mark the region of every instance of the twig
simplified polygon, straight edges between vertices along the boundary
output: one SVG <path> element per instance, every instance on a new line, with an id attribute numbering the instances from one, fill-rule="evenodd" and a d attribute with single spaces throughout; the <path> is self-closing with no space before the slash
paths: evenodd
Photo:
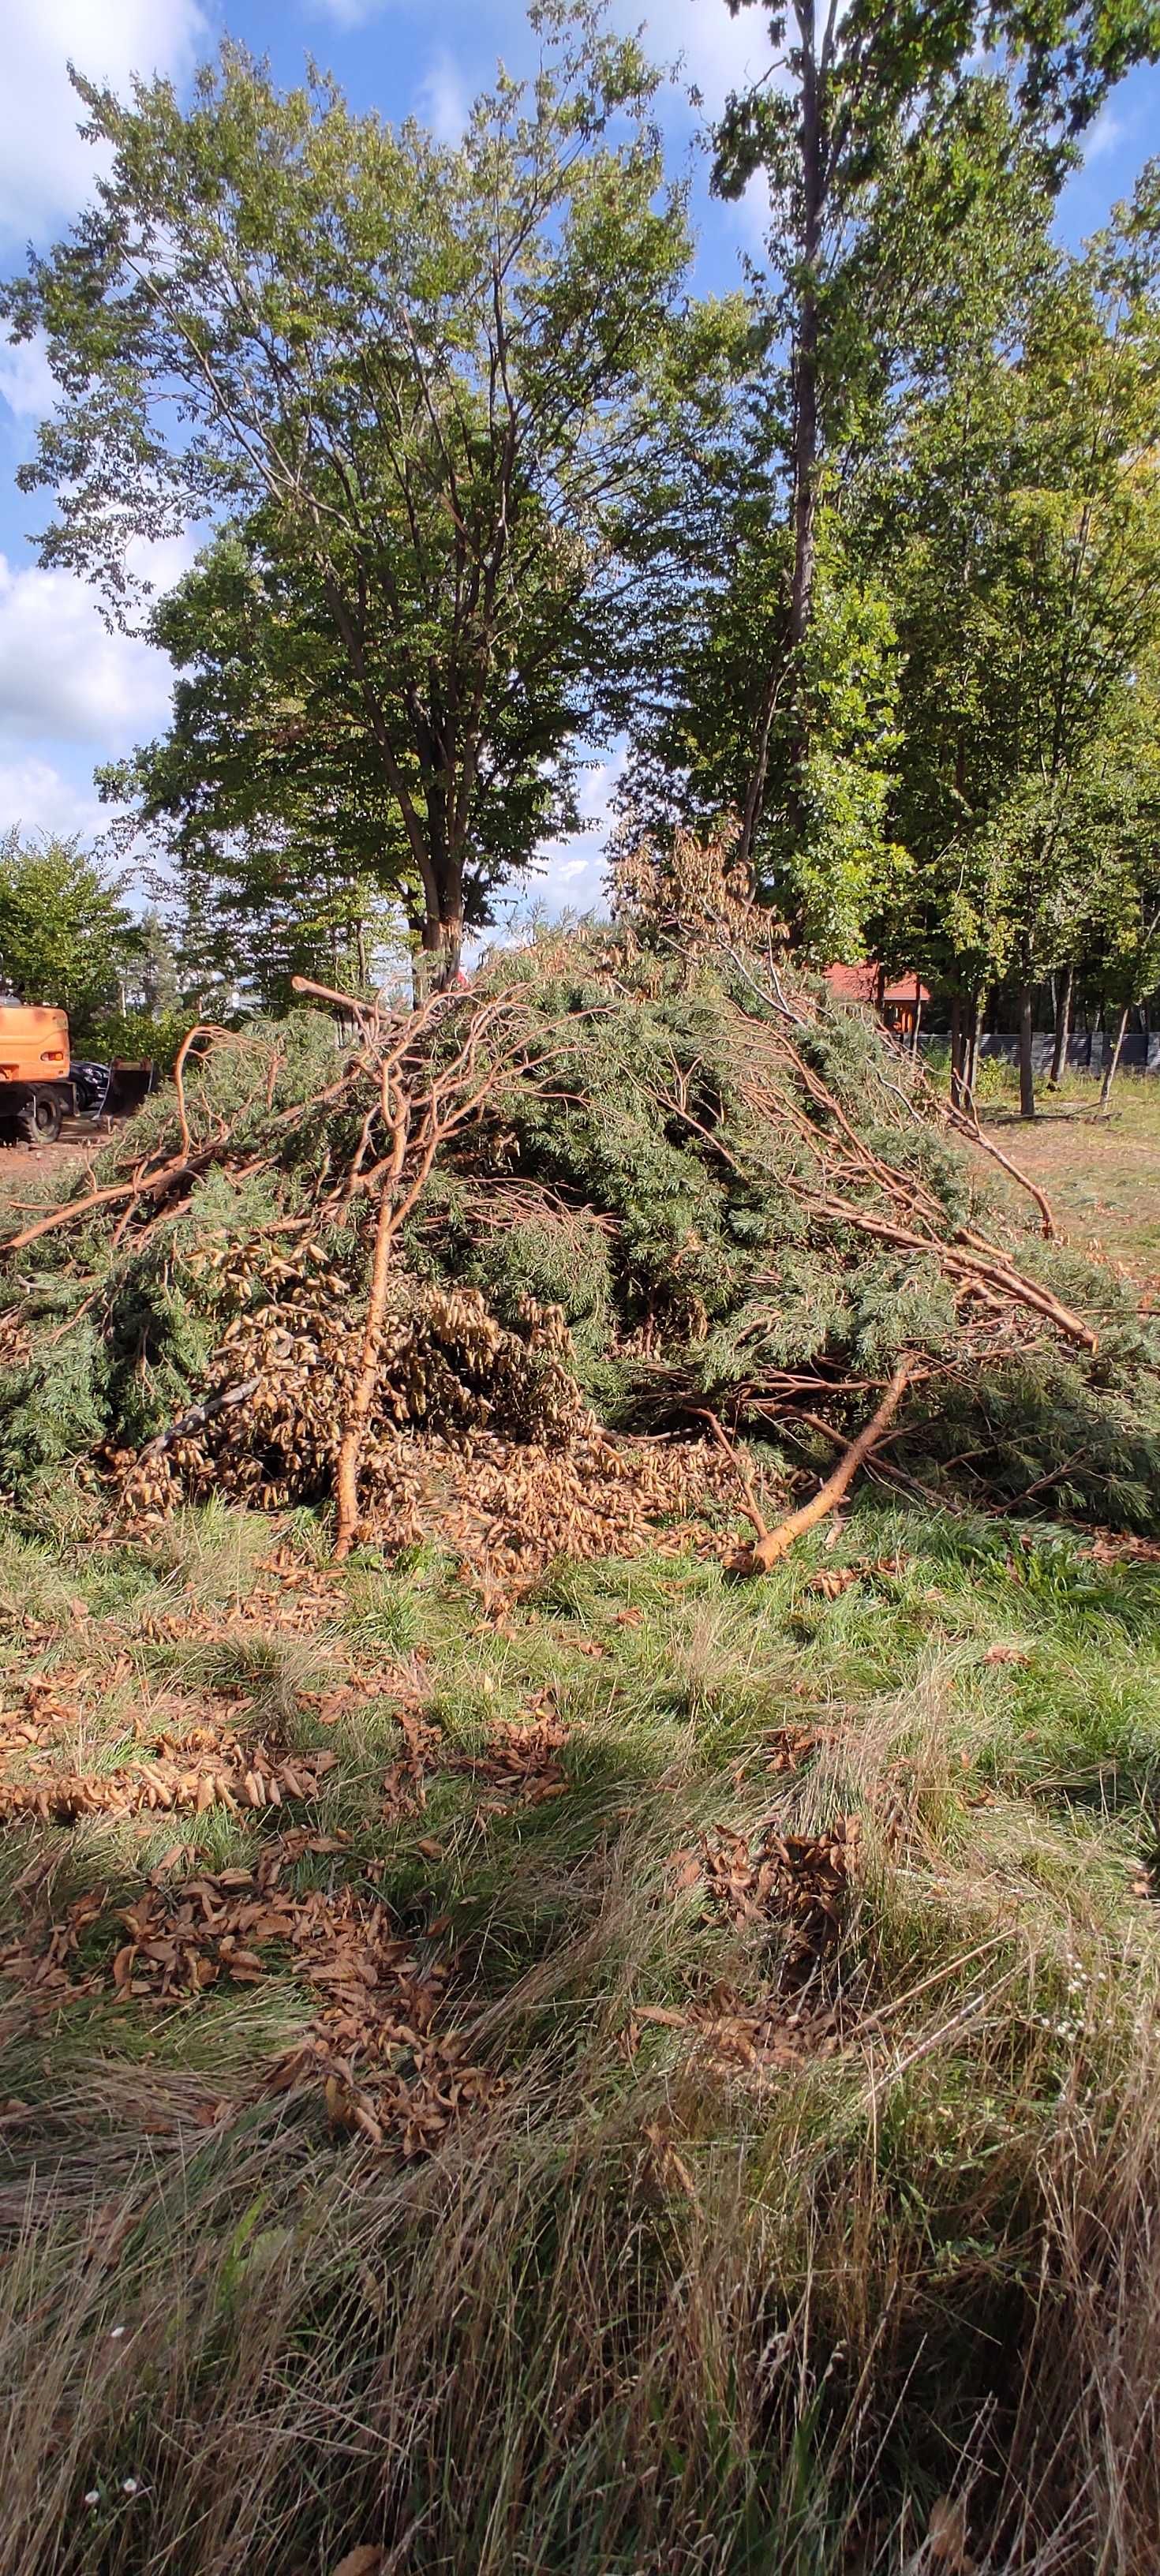
<path id="1" fill-rule="evenodd" d="M 176 1440 L 189 1436 L 203 1427 L 222 1413 L 239 1405 L 255 1392 L 261 1382 L 258 1376 L 251 1377 L 225 1389 L 193 1408 L 149 1442 L 139 1454 L 143 1461 L 164 1453 Z"/>
<path id="2" fill-rule="evenodd" d="M 693 1408 L 696 1415 L 708 1422 L 721 1449 L 732 1465 L 745 1500 L 746 1511 L 754 1526 L 759 1542 L 768 1537 L 768 1528 L 756 1499 L 751 1482 L 735 1445 L 729 1441 L 716 1414 L 706 1408 Z"/>

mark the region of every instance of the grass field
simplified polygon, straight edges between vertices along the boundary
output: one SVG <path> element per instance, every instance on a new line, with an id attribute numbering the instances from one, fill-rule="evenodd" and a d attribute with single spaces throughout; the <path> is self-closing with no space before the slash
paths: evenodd
<path id="1" fill-rule="evenodd" d="M 839 2576 L 839 2571 L 1141 2576 L 1160 2561 L 1160 2284 L 1154 2236 L 1160 2181 L 1160 1563 L 1072 1531 L 888 1507 L 873 1490 L 760 1584 L 732 1583 L 710 1553 L 552 1571 L 527 1600 L 489 1606 L 438 1556 L 329 1568 L 322 1522 L 209 1509 L 144 1542 L 71 1551 L 14 1525 L 0 1551 L 0 1947 L 3 1951 L 0 2333 L 5 2389 L 0 2576 L 510 2576 Z M 1051 1180 L 1067 1225 L 1066 1188 L 1098 1191 L 1109 1250 L 1144 1265 L 1149 1224 L 1131 1155 L 1160 1149 L 1136 1100 Z M 1048 1151 L 1048 1120 L 1016 1150 Z"/>
<path id="2" fill-rule="evenodd" d="M 986 1125 L 1049 1194 L 1062 1232 L 1081 1249 L 1104 1254 L 1138 1282 L 1146 1294 L 1160 1283 L 1160 1084 L 1151 1078 L 1123 1076 L 1113 1095 L 1110 1116 L 1098 1115 L 1098 1085 L 1088 1078 L 1072 1076 L 1057 1095 L 1042 1091 L 1036 1121 L 1026 1125 L 1005 1105 L 985 1113 Z"/>

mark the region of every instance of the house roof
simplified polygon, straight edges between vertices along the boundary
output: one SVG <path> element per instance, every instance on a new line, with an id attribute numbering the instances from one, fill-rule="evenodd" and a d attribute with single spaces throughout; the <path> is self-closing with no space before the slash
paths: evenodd
<path id="1" fill-rule="evenodd" d="M 825 969 L 825 979 L 831 990 L 841 998 L 874 1007 L 879 1002 L 879 987 L 882 970 L 876 961 L 868 960 L 852 965 L 835 962 Z M 912 973 L 885 984 L 881 997 L 882 1001 L 898 1004 L 928 1003 L 931 998 L 928 988 Z"/>
<path id="2" fill-rule="evenodd" d="M 840 998 L 875 1005 L 878 994 L 879 967 L 873 962 L 864 962 L 854 965 L 834 963 L 825 968 L 825 980 L 833 992 Z"/>

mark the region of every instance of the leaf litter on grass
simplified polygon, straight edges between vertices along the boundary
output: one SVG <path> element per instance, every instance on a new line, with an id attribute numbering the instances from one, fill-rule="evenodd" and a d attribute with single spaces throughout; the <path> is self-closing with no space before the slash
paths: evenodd
<path id="1" fill-rule="evenodd" d="M 499 2075 L 470 2061 L 465 2034 L 450 2022 L 455 1959 L 399 1934 L 387 1905 L 349 1885 L 297 1892 L 284 1882 L 284 1868 L 308 1854 L 346 1853 L 341 1839 L 300 1830 L 265 1841 L 249 1867 L 194 1872 L 173 1885 L 164 1869 L 154 1870 L 131 1902 L 111 1909 L 105 1892 L 90 1889 L 57 1920 L 35 1909 L 21 1937 L 0 1955 L 0 1967 L 35 2007 L 51 2007 L 104 1990 L 127 2004 L 169 2008 L 200 1999 L 219 1984 L 252 1985 L 283 1967 L 312 1991 L 315 2007 L 301 2039 L 259 2069 L 249 2095 L 321 2095 L 331 2122 L 407 2159 L 431 2148 L 455 2120 L 499 2097 Z M 96 1963 L 81 1958 L 81 1943 L 111 1911 L 126 1937 Z"/>

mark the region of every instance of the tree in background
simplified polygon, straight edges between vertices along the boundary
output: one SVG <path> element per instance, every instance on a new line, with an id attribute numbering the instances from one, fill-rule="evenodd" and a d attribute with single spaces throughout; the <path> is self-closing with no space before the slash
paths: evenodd
<path id="1" fill-rule="evenodd" d="M 43 330 L 62 399 L 23 481 L 54 491 L 59 513 L 41 555 L 84 572 L 126 613 L 126 544 L 207 520 L 239 522 L 258 582 L 298 636 L 321 643 L 318 690 L 299 651 L 307 740 L 332 745 L 334 723 L 354 727 L 396 824 L 381 853 L 387 878 L 422 894 L 422 936 L 442 979 L 455 971 L 468 893 L 498 836 L 482 819 L 505 794 L 501 745 L 522 738 L 524 834 L 508 833 L 510 856 L 529 857 L 542 816 L 533 781 L 565 772 L 576 730 L 616 720 L 605 679 L 617 662 L 618 575 L 603 539 L 604 513 L 634 473 L 633 406 L 665 331 L 688 255 L 681 191 L 666 189 L 650 109 L 657 83 L 635 43 L 606 33 L 599 8 L 547 0 L 532 15 L 547 45 L 532 91 L 501 76 L 453 150 L 418 129 L 352 116 L 331 81 L 284 97 L 241 49 L 227 45 L 183 116 L 167 83 L 136 87 L 133 106 L 77 82 L 111 166 L 73 235 L 0 298 L 17 339 Z"/>
<path id="2" fill-rule="evenodd" d="M 818 722 L 790 777 L 788 665 L 770 656 L 770 637 L 784 625 L 791 543 L 777 476 L 778 433 L 764 386 L 763 330 L 754 310 L 743 321 L 724 309 L 698 316 L 697 346 L 737 372 L 728 391 L 689 390 L 655 422 L 649 461 L 655 503 L 641 518 L 650 613 L 642 628 L 639 681 L 629 727 L 629 757 L 618 799 L 623 825 L 651 844 L 681 829 L 710 833 L 726 813 L 738 818 L 736 865 L 749 868 L 760 894 L 792 939 L 824 957 L 857 945 L 862 921 L 884 864 L 883 830 L 895 736 L 897 675 L 892 612 L 872 566 L 851 566 L 845 530 L 836 510 L 824 519 L 814 616 L 802 657 Z"/>
<path id="3" fill-rule="evenodd" d="M 352 876 L 327 848 L 323 821 L 312 810 L 304 813 L 300 832 L 286 824 L 224 840 L 204 866 L 187 850 L 155 880 L 170 910 L 183 989 L 206 1016 L 227 1016 L 256 1006 L 277 1014 L 292 1006 L 292 979 L 298 975 L 365 995 L 411 983 L 413 944 L 400 903 L 372 875 Z"/>
<path id="4" fill-rule="evenodd" d="M 913 864 L 878 927 L 882 941 L 975 1009 L 981 988 L 1007 978 L 1018 994 L 1022 1114 L 1034 1115 L 1032 1040 L 1035 986 L 1059 967 L 1063 1018 L 1088 862 L 1070 826 L 1076 799 L 1141 660 L 1160 631 L 1160 322 L 1151 255 L 1144 256 L 1138 207 L 1080 261 L 1065 261 L 1009 315 L 1005 345 L 967 348 L 941 387 L 914 408 L 889 480 L 895 539 L 892 581 L 905 667 L 906 724 L 898 762 L 897 829 Z"/>
<path id="5" fill-rule="evenodd" d="M 1069 846 L 1066 873 L 1072 904 L 1067 966 L 1098 989 L 1112 1041 L 1105 1063 L 1100 1106 L 1107 1109 L 1132 1009 L 1160 986 L 1160 670 L 1155 646 L 1110 710 L 1101 735 L 1068 800 L 1063 827 Z"/>
<path id="6" fill-rule="evenodd" d="M 74 1052 L 89 1042 L 103 1014 L 117 1007 L 141 965 L 144 947 L 141 928 L 123 903 L 126 879 L 110 877 L 81 850 L 79 840 L 44 837 L 23 841 L 15 830 L 0 841 L 0 984 L 26 1003 L 66 1010 Z"/>
<path id="7" fill-rule="evenodd" d="M 652 602 L 633 717 L 625 802 L 646 835 L 677 822 L 703 831 L 727 807 L 741 819 L 739 853 L 793 936 L 823 957 L 858 954 L 862 927 L 902 862 L 889 808 L 902 707 L 889 540 L 879 486 L 896 512 L 898 444 L 923 393 L 943 386 L 967 346 L 990 354 L 1025 308 L 1029 280 L 1051 273 L 1050 200 L 1041 153 L 1016 126 L 1005 81 L 977 72 L 959 81 L 935 131 L 882 150 L 844 278 L 845 320 L 828 354 L 836 379 L 817 467 L 810 528 L 808 616 L 795 643 L 799 571 L 794 503 L 795 377 L 784 285 L 753 275 L 746 304 L 693 316 L 688 358 L 649 425 L 653 503 L 647 519 Z"/>
<path id="8" fill-rule="evenodd" d="M 1033 158 L 1043 190 L 1056 188 L 1076 157 L 1075 143 L 1130 63 L 1160 50 L 1160 11 L 1151 0 L 1103 0 L 1083 8 L 1052 0 L 991 0 L 980 10 L 961 0 L 797 0 L 768 11 L 771 70 L 748 93 L 732 99 L 717 132 L 716 186 L 736 196 L 761 172 L 770 195 L 768 342 L 787 496 L 789 593 L 766 631 L 767 686 L 754 743 L 760 760 L 773 709 L 787 745 L 779 793 L 788 803 L 797 844 L 805 849 L 817 821 L 808 770 L 812 740 L 825 730 L 829 711 L 816 675 L 831 665 L 829 650 L 810 651 L 811 626 L 834 609 L 824 568 L 841 550 L 820 541 L 825 510 L 839 504 L 849 457 L 874 441 L 891 388 L 907 382 L 933 317 L 959 321 L 953 281 L 963 236 L 996 237 L 994 215 L 1020 159 Z M 1001 66 L 992 76 L 978 69 L 987 53 Z"/>

